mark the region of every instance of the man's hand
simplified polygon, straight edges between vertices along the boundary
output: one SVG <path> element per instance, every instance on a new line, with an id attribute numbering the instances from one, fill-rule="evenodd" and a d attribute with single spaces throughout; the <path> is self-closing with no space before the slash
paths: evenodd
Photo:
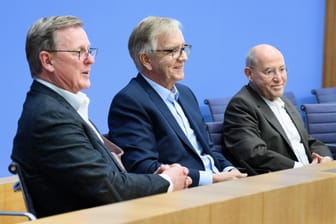
<path id="1" fill-rule="evenodd" d="M 160 165 L 160 167 L 153 173 L 156 174 L 161 174 L 162 173 L 166 170 L 170 168 L 170 165 L 164 164 Z"/>
<path id="2" fill-rule="evenodd" d="M 186 188 L 190 185 L 192 184 L 192 179 L 188 176 L 189 170 L 185 167 L 182 166 L 178 164 L 173 164 L 171 165 L 162 165 L 157 169 L 156 174 L 160 174 L 161 173 L 166 175 L 169 176 L 173 184 L 173 191 L 181 190 L 182 189 Z"/>
<path id="3" fill-rule="evenodd" d="M 213 177 L 213 183 L 215 183 L 224 181 L 229 180 L 238 179 L 242 178 L 247 177 L 247 175 L 246 173 L 242 173 L 237 169 L 232 169 L 231 171 L 227 172 L 223 172 L 214 174 Z"/>
<path id="4" fill-rule="evenodd" d="M 332 158 L 328 157 L 323 157 L 318 154 L 314 152 L 312 153 L 313 161 L 310 163 L 313 164 L 323 163 L 327 162 L 332 161 Z"/>

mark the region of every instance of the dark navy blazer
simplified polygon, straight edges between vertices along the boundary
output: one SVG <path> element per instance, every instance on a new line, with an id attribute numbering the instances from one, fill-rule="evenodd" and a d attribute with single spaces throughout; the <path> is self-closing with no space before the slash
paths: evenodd
<path id="1" fill-rule="evenodd" d="M 126 151 L 122 158 L 124 164 L 129 171 L 140 173 L 152 173 L 162 164 L 169 164 L 178 163 L 189 168 L 190 173 L 189 175 L 193 181 L 192 186 L 197 186 L 199 181 L 199 170 L 205 170 L 204 166 L 201 160 L 165 103 L 156 92 L 140 74 L 130 81 L 126 87 L 116 94 L 111 104 L 108 118 L 109 132 L 110 139 Z M 207 129 L 196 98 L 190 89 L 184 85 L 180 84 L 176 84 L 179 94 L 179 103 L 188 119 L 191 127 L 194 131 L 198 141 L 204 150 L 204 153 L 211 155 L 214 159 L 216 167 L 220 170 L 232 165 L 223 155 L 221 152 L 217 152 L 212 145 Z"/>

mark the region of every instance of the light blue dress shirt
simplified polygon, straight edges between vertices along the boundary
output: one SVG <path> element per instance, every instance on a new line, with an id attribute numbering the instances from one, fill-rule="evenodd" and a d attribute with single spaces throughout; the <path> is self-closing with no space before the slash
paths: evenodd
<path id="1" fill-rule="evenodd" d="M 207 185 L 212 183 L 212 175 L 215 173 L 219 173 L 219 171 L 215 165 L 213 158 L 210 155 L 202 153 L 203 149 L 199 143 L 193 129 L 191 128 L 190 124 L 181 107 L 178 102 L 179 93 L 175 86 L 174 86 L 172 90 L 169 90 L 149 79 L 143 75 L 144 78 L 152 87 L 158 94 L 165 103 L 172 114 L 176 120 L 178 124 L 183 131 L 193 147 L 202 161 L 205 169 L 205 171 L 199 171 L 200 175 L 199 185 Z M 226 167 L 223 171 L 225 172 L 230 170 L 235 167 Z"/>

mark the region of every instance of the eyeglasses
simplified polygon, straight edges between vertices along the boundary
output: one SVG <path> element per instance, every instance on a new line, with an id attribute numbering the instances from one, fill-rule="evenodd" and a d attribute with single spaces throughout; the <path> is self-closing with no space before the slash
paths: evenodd
<path id="1" fill-rule="evenodd" d="M 78 59 L 83 61 L 88 58 L 89 54 L 90 55 L 94 58 L 95 58 L 98 52 L 98 48 L 89 48 L 88 50 L 84 50 L 86 49 L 75 51 L 77 50 L 45 50 L 48 52 L 68 52 L 77 53 L 78 55 Z"/>
<path id="2" fill-rule="evenodd" d="M 153 53 L 160 52 L 166 52 L 170 54 L 173 59 L 177 59 L 181 57 L 183 51 L 188 56 L 189 56 L 191 52 L 192 46 L 193 45 L 183 44 L 185 45 L 181 48 L 164 49 L 160 50 L 154 50 L 150 51 Z"/>
<path id="3" fill-rule="evenodd" d="M 281 75 L 283 75 L 287 73 L 288 71 L 287 67 L 282 67 L 278 69 L 272 68 L 268 68 L 261 72 L 265 75 L 270 77 L 274 77 L 277 73 Z M 250 69 L 254 69 L 255 68 L 250 66 Z"/>

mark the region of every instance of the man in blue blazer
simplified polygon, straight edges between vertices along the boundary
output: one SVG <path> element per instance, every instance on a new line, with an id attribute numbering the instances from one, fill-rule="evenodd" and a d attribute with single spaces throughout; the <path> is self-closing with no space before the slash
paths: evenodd
<path id="1" fill-rule="evenodd" d="M 40 19 L 30 28 L 27 36 L 26 53 L 32 76 L 34 80 L 26 97 L 14 142 L 11 159 L 20 165 L 26 185 L 32 199 L 32 203 L 37 217 L 42 217 L 140 197 L 185 188 L 191 183 L 187 169 L 177 164 L 161 167 L 155 172 L 160 174 L 131 174 L 123 171 L 122 166 L 112 155 L 104 143 L 104 139 L 88 118 L 88 108 L 89 98 L 80 90 L 89 88 L 90 84 L 89 76 L 97 49 L 90 47 L 90 43 L 79 19 L 72 16 L 54 16 Z"/>
<path id="2" fill-rule="evenodd" d="M 305 129 L 301 116 L 294 105 L 287 99 L 282 96 L 287 82 L 287 70 L 284 58 L 281 52 L 273 46 L 266 44 L 261 44 L 252 48 L 249 52 L 246 61 L 245 74 L 249 82 L 246 86 L 242 87 L 240 91 L 233 96 L 226 109 L 224 120 L 223 137 L 224 135 L 224 154 L 230 158 L 230 155 L 238 162 L 244 161 L 252 167 L 260 172 L 266 172 L 306 166 L 306 165 L 331 161 L 332 157 L 330 151 L 326 145 L 310 136 Z"/>
<path id="3" fill-rule="evenodd" d="M 132 79 L 127 86 L 120 91 L 114 98 L 111 104 L 108 120 L 110 139 L 125 150 L 122 160 L 129 171 L 140 173 L 151 173 L 163 164 L 179 163 L 189 168 L 189 175 L 193 181 L 192 186 L 203 185 L 225 180 L 238 178 L 247 176 L 238 171 L 221 153 L 214 150 L 202 116 L 196 98 L 190 89 L 184 85 L 175 83 L 184 78 L 184 64 L 187 60 L 192 46 L 185 43 L 180 27 L 180 23 L 174 19 L 158 17 L 147 17 L 139 23 L 132 33 L 129 39 L 129 51 L 139 72 L 136 78 Z"/>

